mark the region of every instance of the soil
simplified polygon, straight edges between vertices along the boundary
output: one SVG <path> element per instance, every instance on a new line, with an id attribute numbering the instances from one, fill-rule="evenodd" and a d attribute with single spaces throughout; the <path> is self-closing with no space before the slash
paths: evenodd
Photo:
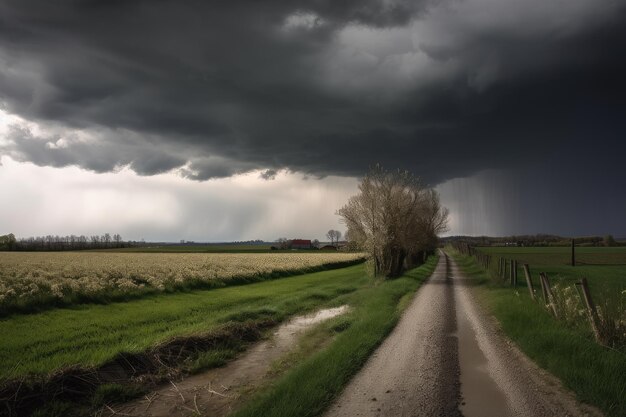
<path id="1" fill-rule="evenodd" d="M 148 416 L 152 417 L 161 416 L 168 417 L 197 415 L 218 416 L 226 415 L 241 402 L 241 394 L 262 383 L 273 362 L 283 356 L 293 348 L 302 332 L 314 325 L 347 312 L 347 305 L 335 308 L 325 309 L 309 315 L 297 317 L 278 327 L 269 339 L 255 345 L 238 358 L 223 367 L 185 378 L 181 381 L 171 381 L 143 398 L 109 409 L 104 415 Z"/>

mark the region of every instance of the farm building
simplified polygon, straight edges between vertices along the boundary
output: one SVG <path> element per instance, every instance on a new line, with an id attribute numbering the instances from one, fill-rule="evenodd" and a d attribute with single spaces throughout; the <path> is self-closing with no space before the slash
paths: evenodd
<path id="1" fill-rule="evenodd" d="M 291 242 L 291 248 L 294 249 L 310 249 L 312 248 L 312 244 L 311 240 L 305 239 L 293 239 Z"/>
<path id="2" fill-rule="evenodd" d="M 320 250 L 337 250 L 337 247 L 333 245 L 325 245 L 321 247 L 320 246 Z"/>

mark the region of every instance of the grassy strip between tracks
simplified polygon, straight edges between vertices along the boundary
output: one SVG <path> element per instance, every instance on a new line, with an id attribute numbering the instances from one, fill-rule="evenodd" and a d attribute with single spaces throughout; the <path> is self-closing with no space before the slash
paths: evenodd
<path id="1" fill-rule="evenodd" d="M 597 406 L 609 416 L 626 416 L 626 354 L 600 346 L 594 341 L 590 329 L 568 327 L 564 322 L 553 319 L 540 304 L 532 301 L 525 288 L 514 289 L 493 284 L 486 271 L 471 258 L 450 249 L 448 251 L 467 275 L 476 280 L 476 291 L 479 298 L 500 323 L 505 333 L 523 352 L 540 366 L 559 378 L 583 402 Z"/>
<path id="2" fill-rule="evenodd" d="M 258 417 L 316 416 L 321 414 L 331 403 L 350 379 L 363 365 L 369 356 L 395 326 L 402 312 L 408 305 L 414 292 L 433 272 L 438 260 L 437 256 L 431 256 L 426 264 L 410 271 L 401 277 L 393 280 L 376 280 L 376 285 L 355 293 L 351 303 L 352 309 L 348 316 L 343 317 L 337 325 L 341 330 L 331 343 L 312 355 L 304 359 L 267 388 L 259 393 L 244 407 L 234 414 L 237 417 L 253 416 Z"/>

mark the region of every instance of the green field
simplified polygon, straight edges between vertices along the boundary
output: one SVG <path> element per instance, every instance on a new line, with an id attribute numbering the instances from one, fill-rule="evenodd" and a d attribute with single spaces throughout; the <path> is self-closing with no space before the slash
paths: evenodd
<path id="1" fill-rule="evenodd" d="M 626 247 L 584 247 L 576 248 L 577 265 L 573 268 L 570 264 L 571 256 L 571 249 L 564 247 L 480 247 L 476 250 L 492 255 L 494 264 L 498 261 L 494 258 L 500 257 L 519 261 L 518 280 L 518 286 L 526 286 L 521 266 L 522 263 L 528 263 L 536 286 L 538 283 L 538 272 L 545 272 L 552 283 L 561 283 L 565 285 L 571 285 L 583 278 L 587 278 L 593 295 L 600 299 L 614 298 L 621 295 L 622 290 L 626 290 Z"/>
<path id="2" fill-rule="evenodd" d="M 521 282 L 519 288 L 513 289 L 498 282 L 472 258 L 461 254 L 449 248 L 448 252 L 452 254 L 465 273 L 475 280 L 476 291 L 483 303 L 499 321 L 506 335 L 518 345 L 522 351 L 542 367 L 562 380 L 565 385 L 574 392 L 581 401 L 597 406 L 609 416 L 626 416 L 626 356 L 624 352 L 602 346 L 596 343 L 585 316 L 575 325 L 554 319 L 540 303 L 532 301 Z M 530 256 L 539 253 L 541 259 L 549 264 L 536 264 L 533 268 L 552 274 L 553 282 L 564 281 L 574 282 L 578 273 L 590 277 L 592 290 L 605 291 L 612 297 L 621 296 L 613 288 L 623 285 L 626 274 L 624 267 L 599 266 L 571 267 L 551 265 L 546 253 L 560 248 L 493 248 L 491 253 L 530 262 L 539 260 Z"/>
<path id="3" fill-rule="evenodd" d="M 288 370 L 280 373 L 280 379 L 265 390 L 258 393 L 241 413 L 252 415 L 301 415 L 304 410 L 321 412 L 394 326 L 410 296 L 435 268 L 437 258 L 432 256 L 426 264 L 397 279 L 388 281 L 368 277 L 363 264 L 332 270 L 233 287 L 168 294 L 154 294 L 141 299 L 104 305 L 82 305 L 26 315 L 13 315 L 0 320 L 0 334 L 11 336 L 0 338 L 0 381 L 44 376 L 72 366 L 96 367 L 110 361 L 122 353 L 140 353 L 176 337 L 188 337 L 233 332 L 227 344 L 214 347 L 180 363 L 182 370 L 191 371 L 223 364 L 253 340 L 238 340 L 243 329 L 255 329 L 261 332 L 293 315 L 303 313 L 327 306 L 350 305 L 349 315 L 340 318 L 341 326 L 328 327 L 324 337 L 334 341 L 321 350 L 315 349 L 300 355 Z M 76 407 L 83 412 L 93 403 L 88 401 Z M 59 405 L 62 410 L 74 407 Z"/>
<path id="4" fill-rule="evenodd" d="M 571 247 L 478 247 L 477 249 L 486 253 L 526 262 L 532 265 L 571 265 Z M 575 247 L 576 265 L 619 265 L 626 266 L 626 247 Z"/>

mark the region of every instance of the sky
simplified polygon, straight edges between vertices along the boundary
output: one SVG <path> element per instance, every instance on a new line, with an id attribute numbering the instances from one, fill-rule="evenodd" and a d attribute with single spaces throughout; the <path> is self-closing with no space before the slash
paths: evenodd
<path id="1" fill-rule="evenodd" d="M 495 235 L 538 233 L 626 236 L 626 171 L 623 167 L 626 150 L 626 0 L 432 0 L 186 1 L 88 1 L 0 0 L 0 232 L 19 235 L 120 233 L 126 239 L 214 241 L 305 237 L 322 239 L 329 228 L 343 229 L 335 213 L 357 189 L 358 179 L 376 162 L 390 169 L 408 169 L 437 189 L 450 212 L 450 234 Z"/>

